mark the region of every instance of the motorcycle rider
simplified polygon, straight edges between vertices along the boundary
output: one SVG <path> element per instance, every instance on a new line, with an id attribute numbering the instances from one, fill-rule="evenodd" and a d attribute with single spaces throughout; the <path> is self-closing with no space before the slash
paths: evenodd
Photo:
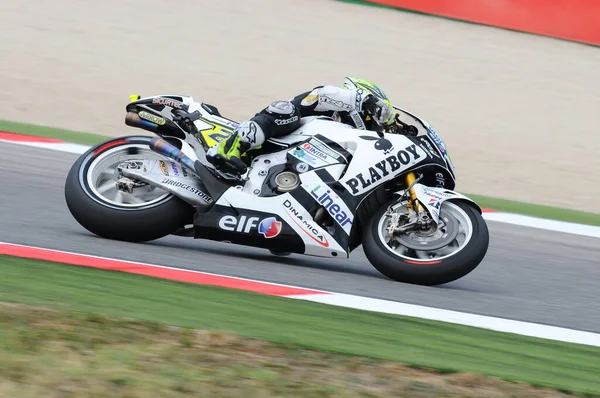
<path id="1" fill-rule="evenodd" d="M 319 86 L 308 92 L 303 93 L 288 101 L 275 101 L 250 119 L 240 123 L 231 136 L 227 139 L 212 147 L 207 152 L 207 160 L 220 170 L 225 172 L 243 174 L 248 169 L 242 158 L 244 153 L 261 145 L 270 137 L 278 137 L 289 134 L 300 127 L 300 119 L 307 116 L 329 116 L 340 122 L 350 124 L 359 129 L 372 130 L 377 130 L 395 123 L 395 111 L 391 103 L 381 89 L 369 81 L 350 77 L 346 77 L 342 87 L 330 85 Z"/>

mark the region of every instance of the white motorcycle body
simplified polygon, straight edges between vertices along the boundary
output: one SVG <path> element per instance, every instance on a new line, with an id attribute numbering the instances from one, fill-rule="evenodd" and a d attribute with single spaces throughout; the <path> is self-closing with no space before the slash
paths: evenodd
<path id="1" fill-rule="evenodd" d="M 205 160 L 206 149 L 231 135 L 237 123 L 221 116 L 216 108 L 185 96 L 163 95 L 136 99 L 128 105 L 127 124 L 154 132 L 166 141 L 137 136 L 119 138 L 118 145 L 150 146 L 159 156 L 153 158 L 141 157 L 121 163 L 118 168 L 118 185 L 120 190 L 131 193 L 141 185 L 146 185 L 171 194 L 194 208 L 193 222 L 187 224 L 187 231 L 196 238 L 223 241 L 269 249 L 274 252 L 289 252 L 331 258 L 347 258 L 352 250 L 362 243 L 363 230 L 370 226 L 369 219 L 377 209 L 392 208 L 391 203 L 407 204 L 408 187 L 435 225 L 447 219 L 442 210 L 447 202 L 468 204 L 476 214 L 482 211 L 471 199 L 451 190 L 455 187 L 455 172 L 443 141 L 427 123 L 401 108 L 397 108 L 401 120 L 416 127 L 418 135 L 384 134 L 356 129 L 326 117 L 311 117 L 302 119 L 301 127 L 289 135 L 270 139 L 258 150 L 252 152 L 247 173 L 236 179 L 228 179 Z M 193 122 L 196 132 L 191 133 L 173 121 L 173 114 L 178 108 L 195 115 Z M 422 179 L 407 187 L 403 177 L 410 172 L 420 174 Z M 97 147 L 83 157 L 83 164 L 94 165 L 94 157 L 100 152 Z"/>

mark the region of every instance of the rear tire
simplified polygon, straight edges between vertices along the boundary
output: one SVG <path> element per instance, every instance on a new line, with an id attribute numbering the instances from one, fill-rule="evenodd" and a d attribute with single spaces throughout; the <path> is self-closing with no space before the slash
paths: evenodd
<path id="1" fill-rule="evenodd" d="M 447 283 L 463 277 L 476 268 L 484 258 L 489 245 L 489 234 L 487 226 L 479 211 L 467 202 L 444 202 L 440 210 L 444 216 L 444 210 L 453 205 L 454 211 L 464 215 L 464 220 L 468 220 L 471 230 L 470 237 L 461 246 L 459 250 L 452 254 L 438 258 L 424 259 L 404 257 L 398 254 L 385 242 L 380 233 L 382 220 L 385 216 L 388 206 L 396 201 L 392 201 L 381 207 L 368 222 L 363 232 L 363 248 L 368 259 L 373 266 L 384 275 L 397 281 L 422 285 L 437 285 Z"/>
<path id="2" fill-rule="evenodd" d="M 106 186 L 111 185 L 110 168 L 102 176 L 103 170 L 94 170 L 94 165 L 101 169 L 104 155 L 105 165 L 109 165 L 113 156 L 117 163 L 127 159 L 143 158 L 152 155 L 148 145 L 152 137 L 132 136 L 131 137 L 117 138 L 96 145 L 81 156 L 70 169 L 65 184 L 65 199 L 70 212 L 80 225 L 96 235 L 110 239 L 133 242 L 144 242 L 164 237 L 177 231 L 185 225 L 193 222 L 194 208 L 174 195 L 158 189 L 155 192 L 158 197 L 147 202 L 136 204 L 126 203 L 120 204 L 102 195 L 94 185 L 100 177 L 93 178 L 90 173 L 101 175 Z"/>

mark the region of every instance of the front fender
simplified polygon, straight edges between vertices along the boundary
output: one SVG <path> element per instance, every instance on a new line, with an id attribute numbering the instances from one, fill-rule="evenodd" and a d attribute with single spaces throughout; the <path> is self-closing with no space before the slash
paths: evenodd
<path id="1" fill-rule="evenodd" d="M 481 214 L 483 209 L 473 200 L 457 192 L 442 188 L 430 187 L 417 183 L 413 187 L 420 203 L 424 206 L 436 224 L 438 222 L 442 203 L 446 201 L 463 201 L 468 202 Z M 394 192 L 394 194 L 402 195 L 406 192 L 403 190 L 401 191 Z"/>

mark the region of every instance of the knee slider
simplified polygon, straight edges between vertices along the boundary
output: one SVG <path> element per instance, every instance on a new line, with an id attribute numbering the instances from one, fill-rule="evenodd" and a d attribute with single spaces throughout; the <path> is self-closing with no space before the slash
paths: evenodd
<path id="1" fill-rule="evenodd" d="M 297 129 L 300 125 L 300 117 L 301 119 L 300 111 L 294 104 L 289 101 L 278 101 L 274 102 L 262 111 L 260 113 L 268 122 L 269 126 L 268 130 L 271 130 L 274 136 L 286 135 Z"/>
<path id="2" fill-rule="evenodd" d="M 261 126 L 253 120 L 248 120 L 250 121 L 245 121 L 240 124 L 235 131 L 239 135 L 241 143 L 249 148 L 244 148 L 244 150 L 252 149 L 257 147 L 263 144 L 266 138 L 263 130 Z"/>

